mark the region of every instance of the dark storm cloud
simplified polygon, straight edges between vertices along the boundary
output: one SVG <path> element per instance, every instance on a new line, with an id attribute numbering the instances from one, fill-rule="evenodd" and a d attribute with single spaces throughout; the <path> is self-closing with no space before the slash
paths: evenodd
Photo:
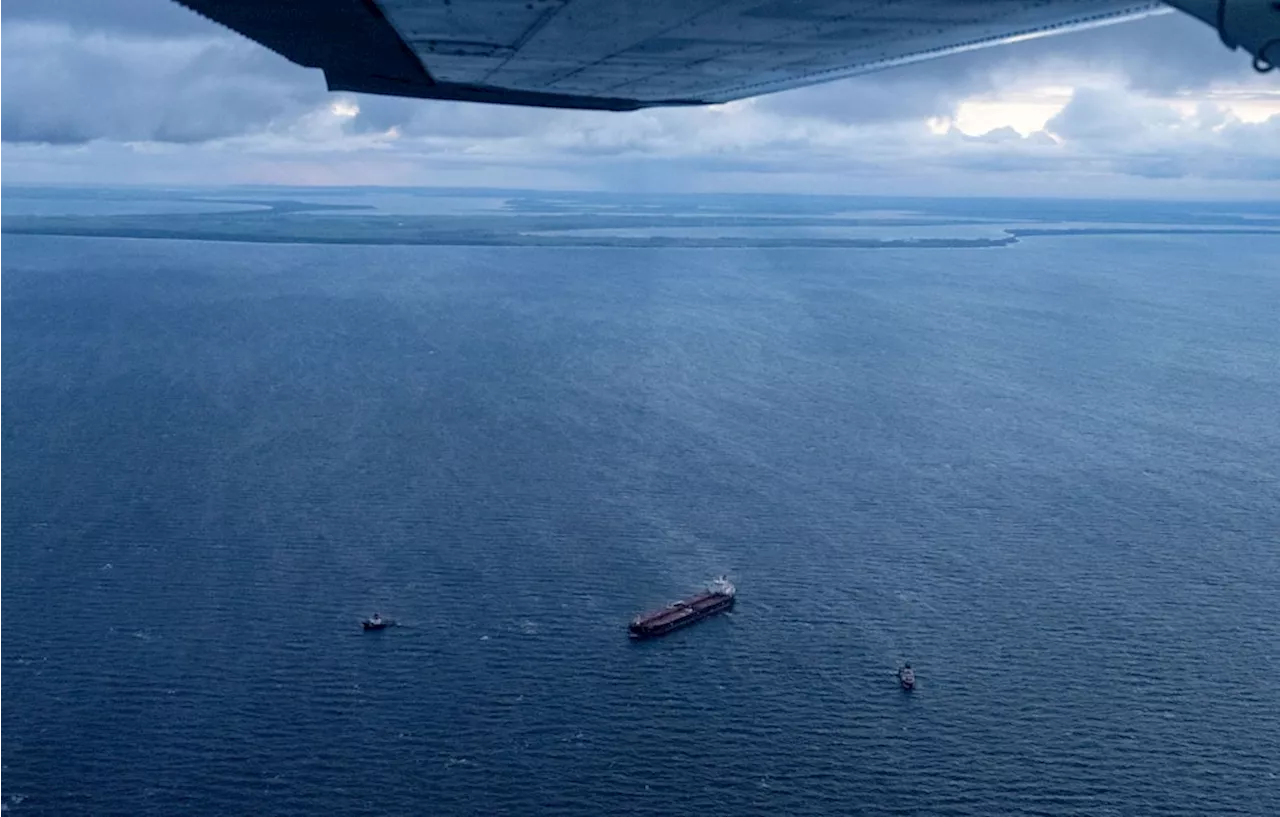
<path id="1" fill-rule="evenodd" d="M 218 30 L 215 25 L 172 0 L 5 0 L 3 8 L 4 24 L 40 23 L 64 26 L 80 32 L 95 32 L 105 34 L 122 34 L 133 38 L 144 37 L 160 38 L 193 36 L 206 37 Z"/>
<path id="2" fill-rule="evenodd" d="M 119 141 L 198 142 L 288 127 L 289 120 L 343 98 L 327 93 L 321 72 L 302 68 L 169 0 L 122 0 L 118 2 L 9 0 L 4 6 L 3 53 L 3 141 L 75 145 L 99 139 Z M 560 112 L 483 106 L 361 95 L 353 97 L 361 111 L 347 126 L 351 133 L 383 133 L 394 128 L 403 135 L 447 137 L 464 134 L 484 139 L 516 136 L 557 117 Z"/>
<path id="3" fill-rule="evenodd" d="M 1280 116 L 1269 123 L 1241 123 L 1228 102 L 1262 100 L 1272 84 L 1254 79 L 1246 58 L 1223 48 L 1212 29 L 1190 18 L 1172 15 L 959 55 L 733 105 L 617 114 L 533 109 L 328 93 L 320 71 L 303 69 L 168 0 L 10 0 L 4 6 L 2 127 L 7 171 L 28 179 L 179 180 L 190 182 L 442 184 L 593 186 L 633 189 L 764 188 L 883 191 L 905 178 L 914 191 L 1024 192 L 1047 179 L 1060 186 L 1106 183 L 1123 192 L 1173 181 L 1192 191 L 1199 180 L 1238 180 L 1241 186 L 1280 178 Z M 954 117 L 961 102 L 986 95 L 998 102 L 1066 98 L 1049 86 L 1076 89 L 1069 103 L 1040 131 L 1024 137 L 997 117 L 981 135 L 925 128 L 924 119 Z M 1193 113 L 1174 97 L 1203 100 Z M 202 143 L 237 138 L 230 148 Z"/>
<path id="4" fill-rule="evenodd" d="M 198 142 L 261 130 L 276 120 L 296 115 L 322 102 L 325 92 L 322 80 L 313 72 L 301 71 L 268 51 L 215 30 L 212 35 L 155 38 L 114 31 L 81 31 L 59 23 L 10 21 L 8 4 L 3 32 L 3 141 L 75 144 L 100 139 L 123 141 Z"/>
<path id="5" fill-rule="evenodd" d="M 4 5 L 3 140 L 13 142 L 81 143 L 95 139 L 193 142 L 258 132 L 328 102 L 319 72 L 299 68 L 169 0 L 10 0 Z M 1183 15 L 1168 15 L 1122 25 L 973 52 L 821 86 L 763 97 L 757 103 L 764 112 L 847 123 L 898 121 L 950 115 L 964 97 L 997 89 L 1020 72 L 1057 61 L 1123 71 L 1133 85 L 1165 92 L 1204 86 L 1219 78 L 1247 72 L 1246 61 L 1222 48 L 1210 28 Z M 560 113 L 374 97 L 358 97 L 360 113 L 348 126 L 353 133 L 382 133 L 394 129 L 402 135 L 507 137 L 563 119 Z"/>

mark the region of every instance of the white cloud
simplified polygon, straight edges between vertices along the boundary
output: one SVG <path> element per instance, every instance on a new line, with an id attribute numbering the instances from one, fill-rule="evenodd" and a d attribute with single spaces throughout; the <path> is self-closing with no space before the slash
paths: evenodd
<path id="1" fill-rule="evenodd" d="M 513 108 L 325 93 L 321 78 L 219 28 L 172 16 L 157 21 L 143 14 L 148 0 L 134 0 L 114 16 L 99 5 L 64 4 L 62 17 L 40 4 L 6 5 L 3 106 L 4 170 L 10 181 L 147 181 L 169 183 L 254 182 L 350 184 L 477 184 L 654 189 L 773 189 L 851 192 L 1023 194 L 1029 191 L 1142 195 L 1276 195 L 1280 176 L 1280 96 L 1273 80 L 1255 78 L 1239 55 L 1227 54 L 1206 26 L 1171 17 L 970 54 L 817 87 L 706 108 L 651 110 L 622 114 Z"/>

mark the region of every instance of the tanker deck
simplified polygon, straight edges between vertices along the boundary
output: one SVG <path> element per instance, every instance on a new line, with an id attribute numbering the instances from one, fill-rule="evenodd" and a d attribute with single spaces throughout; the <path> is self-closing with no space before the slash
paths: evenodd
<path id="1" fill-rule="evenodd" d="M 704 592 L 673 603 L 661 610 L 636 617 L 629 626 L 629 637 L 639 639 L 664 635 L 731 608 L 735 602 L 736 588 L 724 577 L 719 577 Z"/>

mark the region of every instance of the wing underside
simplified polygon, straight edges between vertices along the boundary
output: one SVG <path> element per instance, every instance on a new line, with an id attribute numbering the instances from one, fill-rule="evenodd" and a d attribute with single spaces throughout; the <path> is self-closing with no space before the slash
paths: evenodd
<path id="1" fill-rule="evenodd" d="M 627 110 L 653 106 L 717 103 L 830 80 L 984 46 L 1163 12 L 1163 3 L 1126 0 L 376 0 L 178 0 L 185 5 L 304 66 L 323 69 L 331 90 L 549 107 Z"/>

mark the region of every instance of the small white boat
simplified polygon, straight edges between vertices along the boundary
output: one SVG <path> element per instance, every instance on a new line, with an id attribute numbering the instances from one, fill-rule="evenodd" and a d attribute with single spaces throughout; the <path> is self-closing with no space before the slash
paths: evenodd
<path id="1" fill-rule="evenodd" d="M 898 679 L 903 690 L 910 691 L 914 689 L 916 684 L 915 674 L 909 663 L 898 670 Z"/>
<path id="2" fill-rule="evenodd" d="M 362 626 L 364 630 L 379 630 L 384 629 L 392 622 L 383 618 L 376 612 L 371 618 L 362 620 Z"/>

